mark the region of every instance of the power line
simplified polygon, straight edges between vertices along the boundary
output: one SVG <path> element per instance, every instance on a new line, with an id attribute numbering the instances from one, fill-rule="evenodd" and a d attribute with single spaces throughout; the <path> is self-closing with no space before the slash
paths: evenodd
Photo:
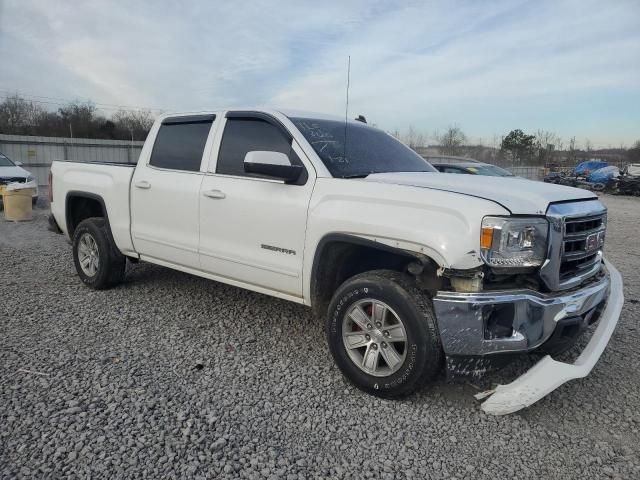
<path id="1" fill-rule="evenodd" d="M 33 102 L 43 104 L 58 105 L 62 106 L 79 101 L 83 101 L 86 103 L 90 103 L 101 109 L 110 110 L 150 111 L 161 112 L 165 109 L 158 108 L 123 105 L 96 102 L 90 99 L 85 98 L 67 99 L 69 98 L 52 97 L 25 93 L 18 90 L 12 90 L 0 89 L 0 93 L 4 94 L 5 98 L 15 95 Z"/>
<path id="2" fill-rule="evenodd" d="M 140 110 L 161 111 L 164 109 L 158 108 L 113 104 L 100 102 L 96 102 L 91 99 L 78 97 L 72 100 L 67 98 L 43 96 L 43 95 L 28 94 L 17 90 L 13 91 L 2 89 L 0 89 L 0 92 L 11 95 L 15 94 L 22 97 L 27 97 L 31 99 L 35 99 L 39 98 L 49 100 L 51 101 L 47 103 L 61 104 L 53 101 L 57 101 L 64 102 L 64 104 L 80 101 L 89 102 L 97 106 L 108 108 L 116 108 L 134 110 Z"/>

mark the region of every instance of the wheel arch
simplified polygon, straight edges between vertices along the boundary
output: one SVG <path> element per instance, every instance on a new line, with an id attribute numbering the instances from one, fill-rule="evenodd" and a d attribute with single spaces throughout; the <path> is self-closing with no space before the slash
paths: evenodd
<path id="1" fill-rule="evenodd" d="M 426 266 L 430 266 L 430 270 L 434 275 L 439 265 L 433 258 L 424 254 L 390 246 L 386 244 L 351 234 L 339 233 L 330 233 L 322 237 L 315 251 L 311 269 L 310 284 L 310 303 L 315 314 L 320 316 L 324 315 L 334 293 L 343 282 L 355 275 L 368 271 L 382 269 L 388 269 L 402 272 L 406 272 L 411 264 L 415 264 L 421 270 Z"/>
<path id="2" fill-rule="evenodd" d="M 109 220 L 105 202 L 101 196 L 93 193 L 80 191 L 70 191 L 66 193 L 65 202 L 65 216 L 67 231 L 70 238 L 72 238 L 75 230 L 79 223 L 87 218 L 96 217 L 104 218 L 107 226 L 109 226 Z"/>

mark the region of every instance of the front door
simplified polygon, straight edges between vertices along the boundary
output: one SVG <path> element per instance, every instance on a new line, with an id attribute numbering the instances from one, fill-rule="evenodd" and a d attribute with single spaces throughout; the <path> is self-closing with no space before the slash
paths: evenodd
<path id="1" fill-rule="evenodd" d="M 284 127 L 263 117 L 247 116 L 233 116 L 227 118 L 214 173 L 206 175 L 201 186 L 200 205 L 200 259 L 203 270 L 248 285 L 302 298 L 302 272 L 307 211 L 313 187 L 314 176 L 309 175 L 308 166 L 296 185 L 245 173 L 243 164 L 246 153 L 250 151 L 273 151 L 285 153 L 293 164 L 303 165 L 300 158 L 303 154 Z"/>

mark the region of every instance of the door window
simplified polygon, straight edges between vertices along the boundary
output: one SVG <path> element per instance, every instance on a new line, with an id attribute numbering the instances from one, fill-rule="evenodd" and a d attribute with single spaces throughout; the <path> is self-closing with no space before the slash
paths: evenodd
<path id="1" fill-rule="evenodd" d="M 226 124 L 217 161 L 216 173 L 237 176 L 261 177 L 260 175 L 244 172 L 244 158 L 249 151 L 270 151 L 284 153 L 293 165 L 302 165 L 301 161 L 292 149 L 291 140 L 285 136 L 281 130 L 267 121 L 257 118 L 228 118 Z M 297 183 L 305 184 L 307 175 L 305 171 Z"/>
<path id="2" fill-rule="evenodd" d="M 165 119 L 158 132 L 154 145 L 149 164 L 158 168 L 199 172 L 204 149 L 211 126 L 214 119 L 213 115 L 195 117 L 177 117 Z"/>

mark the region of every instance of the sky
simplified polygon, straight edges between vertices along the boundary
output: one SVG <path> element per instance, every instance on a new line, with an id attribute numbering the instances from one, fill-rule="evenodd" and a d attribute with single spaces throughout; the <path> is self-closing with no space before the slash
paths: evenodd
<path id="1" fill-rule="evenodd" d="M 399 2 L 370 0 L 188 1 L 138 0 L 134 1 L 98 0 L 71 1 L 0 0 L 0 97 L 15 92 L 53 109 L 68 100 L 92 100 L 108 114 L 118 107 L 156 109 L 169 112 L 264 106 L 315 111 L 344 116 L 348 60 L 351 56 L 349 117 L 362 114 L 382 129 L 405 131 L 411 126 L 430 135 L 453 125 L 460 126 L 470 140 L 490 144 L 517 127 L 529 133 L 542 129 L 598 147 L 629 145 L 640 139 L 640 0 Z"/>

